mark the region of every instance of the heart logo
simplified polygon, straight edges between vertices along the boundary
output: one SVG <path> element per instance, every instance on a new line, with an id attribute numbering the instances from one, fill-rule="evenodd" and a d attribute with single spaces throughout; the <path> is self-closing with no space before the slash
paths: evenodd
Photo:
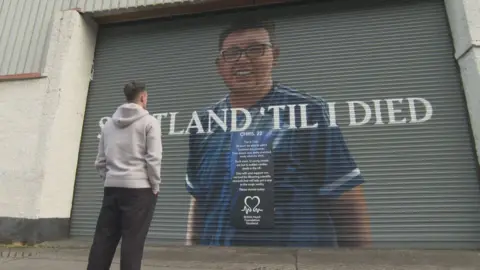
<path id="1" fill-rule="evenodd" d="M 260 203 L 260 198 L 257 196 L 246 196 L 244 200 L 245 205 L 251 209 L 255 210 L 258 207 Z M 255 206 L 253 207 L 251 206 L 255 204 Z M 255 203 L 256 200 L 256 205 Z M 250 204 L 251 203 L 253 204 Z"/>

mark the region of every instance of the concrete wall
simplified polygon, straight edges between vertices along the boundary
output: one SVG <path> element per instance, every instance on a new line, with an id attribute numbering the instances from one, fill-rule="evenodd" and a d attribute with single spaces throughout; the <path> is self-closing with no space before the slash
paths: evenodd
<path id="1" fill-rule="evenodd" d="M 0 187 L 0 241 L 21 241 L 34 242 L 68 236 L 70 215 L 80 140 L 96 40 L 97 25 L 80 15 L 77 11 L 66 11 L 55 14 L 49 42 L 44 78 L 29 80 L 4 82 L 0 82 L 0 119 L 2 126 L 0 137 L 1 152 L 0 159 Z"/>
<path id="2" fill-rule="evenodd" d="M 0 134 L 0 186 L 0 216 L 7 217 L 36 218 L 38 214 L 37 191 L 41 189 L 42 167 L 42 155 L 38 152 L 41 145 L 39 130 L 42 123 L 42 111 L 44 100 L 48 87 L 48 78 L 31 80 L 6 82 L 0 83 L 0 120 L 2 127 Z"/>
<path id="3" fill-rule="evenodd" d="M 460 69 L 467 103 L 477 156 L 480 156 L 480 46 L 480 0 L 445 0 L 446 7 L 452 34 L 455 50 L 455 58 L 457 59 Z"/>

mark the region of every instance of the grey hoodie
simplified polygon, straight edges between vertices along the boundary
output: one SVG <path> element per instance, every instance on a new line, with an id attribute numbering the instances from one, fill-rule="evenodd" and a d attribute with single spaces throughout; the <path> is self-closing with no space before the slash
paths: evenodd
<path id="1" fill-rule="evenodd" d="M 143 188 L 152 188 L 152 192 L 158 192 L 161 179 L 162 142 L 159 122 L 144 109 L 139 105 L 132 103 L 127 103 L 118 107 L 111 119 L 106 122 L 103 128 L 98 148 L 98 154 L 95 163 L 96 168 L 104 182 L 104 187 Z"/>

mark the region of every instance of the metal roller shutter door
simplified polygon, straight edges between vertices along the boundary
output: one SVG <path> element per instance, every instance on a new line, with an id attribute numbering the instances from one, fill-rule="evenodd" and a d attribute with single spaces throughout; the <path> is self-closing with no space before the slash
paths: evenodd
<path id="1" fill-rule="evenodd" d="M 479 197 L 476 168 L 459 74 L 456 68 L 443 0 L 412 1 L 335 1 L 276 7 L 247 12 L 264 14 L 275 20 L 281 59 L 273 77 L 283 83 L 335 103 L 336 119 L 365 180 L 364 187 L 374 247 L 403 247 L 468 248 L 477 247 L 480 232 Z M 103 26 L 100 30 L 95 61 L 95 71 L 89 94 L 80 153 L 72 217 L 71 234 L 75 237 L 92 237 L 102 197 L 102 184 L 93 168 L 97 147 L 100 118 L 111 115 L 118 104 L 123 103 L 122 86 L 128 79 L 146 80 L 150 89 L 149 108 L 150 113 L 176 112 L 176 130 L 186 129 L 193 110 L 199 110 L 221 99 L 227 91 L 216 72 L 214 61 L 217 51 L 218 34 L 238 13 Z M 162 172 L 163 182 L 155 215 L 148 238 L 149 243 L 184 243 L 190 197 L 185 188 L 185 175 L 188 146 L 188 135 L 163 135 L 164 157 Z M 432 104 L 433 112 L 430 120 L 422 123 L 412 123 L 406 98 L 423 98 Z M 347 101 L 363 101 L 371 107 L 371 121 L 358 127 L 351 125 Z M 406 124 L 388 124 L 389 117 L 386 99 L 403 99 L 397 119 L 407 118 Z M 384 125 L 374 125 L 376 113 L 373 100 L 381 100 L 381 109 Z M 356 103 L 356 119 L 363 119 L 362 106 Z M 420 103 L 416 103 L 418 118 L 422 118 L 425 114 Z M 168 121 L 163 119 L 162 129 L 168 130 Z"/>

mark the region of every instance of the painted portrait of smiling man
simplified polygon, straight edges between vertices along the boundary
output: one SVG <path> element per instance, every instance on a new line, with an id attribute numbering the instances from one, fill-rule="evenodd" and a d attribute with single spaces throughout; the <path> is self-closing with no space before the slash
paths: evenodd
<path id="1" fill-rule="evenodd" d="M 302 92 L 273 79 L 272 71 L 278 64 L 280 49 L 276 41 L 274 21 L 248 18 L 234 22 L 219 35 L 218 52 L 215 62 L 218 73 L 228 90 L 224 98 L 210 105 L 200 116 L 202 125 L 211 127 L 212 133 L 190 133 L 188 165 L 185 187 L 192 196 L 188 221 L 187 244 L 215 245 L 286 246 L 368 246 L 370 242 L 370 230 L 365 201 L 361 185 L 365 181 L 349 151 L 338 126 L 330 125 L 327 105 L 324 100 Z M 216 122 L 212 122 L 210 112 L 223 117 L 227 124 L 223 127 Z"/>

